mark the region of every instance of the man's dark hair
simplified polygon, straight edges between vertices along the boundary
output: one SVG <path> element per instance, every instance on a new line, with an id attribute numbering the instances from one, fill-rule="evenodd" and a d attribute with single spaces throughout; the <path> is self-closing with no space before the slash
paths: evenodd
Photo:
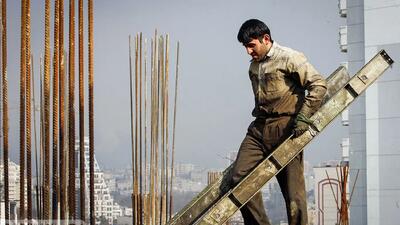
<path id="1" fill-rule="evenodd" d="M 238 41 L 244 44 L 246 44 L 252 41 L 252 39 L 262 39 L 265 34 L 269 35 L 272 42 L 272 38 L 268 27 L 265 23 L 257 19 L 250 19 L 243 23 L 239 30 L 237 37 Z"/>

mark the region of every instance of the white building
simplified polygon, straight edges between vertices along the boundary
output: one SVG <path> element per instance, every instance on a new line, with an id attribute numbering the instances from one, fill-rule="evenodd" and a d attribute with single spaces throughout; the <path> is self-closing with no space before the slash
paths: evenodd
<path id="1" fill-rule="evenodd" d="M 20 166 L 17 164 L 9 160 L 9 165 L 8 163 L 9 171 L 9 190 L 10 212 L 10 218 L 17 218 L 17 213 L 19 209 L 20 203 Z M 5 213 L 4 184 L 4 167 L 2 163 L 0 166 L 0 190 L 1 188 L 0 195 L 0 218 L 1 224 L 5 224 Z M 27 207 L 27 192 L 25 191 L 24 196 L 25 194 L 25 207 Z M 27 190 L 27 181 L 25 177 L 25 188 L 24 190 Z"/>
<path id="2" fill-rule="evenodd" d="M 343 16 L 347 16 L 346 38 L 342 38 L 341 49 L 347 49 L 348 65 L 349 73 L 353 75 L 381 49 L 385 49 L 396 63 L 379 79 L 350 107 L 349 116 L 349 127 L 350 147 L 349 152 L 350 170 L 350 187 L 355 183 L 355 188 L 350 207 L 350 225 L 373 225 L 398 224 L 400 217 L 399 207 L 400 203 L 400 181 L 397 174 L 400 169 L 400 153 L 398 149 L 400 142 L 400 133 L 397 129 L 400 125 L 400 107 L 397 101 L 400 95 L 400 71 L 399 67 L 400 57 L 400 0 L 346 0 L 339 0 L 342 7 Z M 358 171 L 360 175 L 355 179 Z"/>
<path id="3" fill-rule="evenodd" d="M 341 202 L 340 182 L 340 178 L 337 176 L 340 172 L 339 162 L 328 162 L 320 165 L 321 166 L 314 167 L 315 181 L 315 204 L 316 214 L 314 224 L 319 225 L 334 225 L 338 224 L 339 220 L 339 213 L 337 209 L 337 203 Z"/>
<path id="4" fill-rule="evenodd" d="M 114 202 L 104 177 L 104 174 L 101 170 L 95 157 L 94 162 L 94 182 L 95 216 L 98 218 L 104 216 L 111 225 L 115 219 L 120 215 L 121 208 Z M 89 140 L 86 136 L 84 145 L 85 147 L 85 168 L 86 188 L 85 186 L 86 194 L 86 213 L 88 213 L 89 205 Z M 76 140 L 75 145 L 76 155 L 79 156 L 79 140 Z M 76 184 L 79 189 L 79 168 L 76 168 L 77 173 L 76 176 L 77 179 Z M 75 157 L 78 159 L 80 157 Z M 79 164 L 77 162 L 77 167 Z"/>
<path id="5" fill-rule="evenodd" d="M 9 200 L 11 201 L 15 201 L 19 202 L 20 198 L 20 166 L 17 164 L 9 160 L 9 165 L 8 163 L 9 171 Z M 1 193 L 4 193 L 4 175 L 3 177 L 4 171 L 4 167 L 2 163 L 0 166 L 0 175 L 1 173 L 0 179 L 1 189 Z M 4 200 L 4 194 L 2 194 L 0 198 L 1 198 L 2 203 Z M 25 193 L 25 200 L 27 196 L 27 193 Z M 25 186 L 26 184 L 26 178 L 25 180 Z"/>

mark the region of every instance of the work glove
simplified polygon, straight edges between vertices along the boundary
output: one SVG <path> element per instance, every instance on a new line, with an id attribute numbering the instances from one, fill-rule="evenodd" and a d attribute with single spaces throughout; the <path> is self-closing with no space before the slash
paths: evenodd
<path id="1" fill-rule="evenodd" d="M 312 123 L 312 121 L 307 117 L 304 114 L 300 113 L 296 116 L 293 132 L 293 137 L 298 137 L 303 134 L 303 133 L 309 129 L 309 127 Z"/>

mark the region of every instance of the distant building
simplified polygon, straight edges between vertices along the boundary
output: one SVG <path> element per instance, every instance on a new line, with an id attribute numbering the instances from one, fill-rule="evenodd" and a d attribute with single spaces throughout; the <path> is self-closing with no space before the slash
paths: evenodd
<path id="1" fill-rule="evenodd" d="M 9 200 L 19 202 L 20 198 L 20 166 L 17 164 L 9 160 L 9 165 L 8 163 L 9 171 Z M 4 167 L 2 163 L 0 166 L 0 175 L 1 173 L 0 179 L 1 195 L 0 197 L 2 202 L 4 202 L 4 175 L 3 177 L 4 171 Z M 25 187 L 27 183 L 26 178 L 25 177 Z M 27 194 L 25 191 L 25 199 L 27 198 Z M 19 204 L 20 203 L 16 204 L 19 205 Z"/>
<path id="2" fill-rule="evenodd" d="M 315 179 L 315 205 L 316 213 L 315 220 L 314 224 L 319 225 L 334 225 L 338 224 L 339 220 L 338 204 L 341 200 L 340 183 L 340 177 L 337 176 L 340 174 L 340 163 L 336 161 L 329 161 L 331 162 L 323 163 L 318 166 L 314 167 Z"/>
<path id="3" fill-rule="evenodd" d="M 174 171 L 175 169 L 175 175 L 178 177 L 189 176 L 190 173 L 195 170 L 195 166 L 194 164 L 184 163 L 180 163 L 176 165 Z"/>
<path id="4" fill-rule="evenodd" d="M 95 157 L 94 162 L 94 183 L 95 205 L 95 216 L 98 218 L 105 217 L 110 224 L 113 224 L 113 220 L 120 216 L 122 211 L 120 207 L 114 201 L 112 197 L 103 172 L 101 170 Z M 86 213 L 88 213 L 89 205 L 89 144 L 89 140 L 86 136 L 84 141 L 85 153 L 85 168 L 86 188 L 85 186 L 86 194 Z M 79 164 L 77 159 L 76 168 L 77 173 L 76 176 L 76 180 L 77 188 L 80 188 L 79 177 Z M 79 156 L 79 140 L 76 140 L 75 145 L 76 156 Z M 80 157 L 75 157 L 78 159 Z"/>

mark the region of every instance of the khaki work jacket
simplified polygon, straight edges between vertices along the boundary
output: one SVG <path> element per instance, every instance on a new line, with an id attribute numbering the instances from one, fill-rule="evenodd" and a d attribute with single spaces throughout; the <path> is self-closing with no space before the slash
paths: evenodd
<path id="1" fill-rule="evenodd" d="M 252 113 L 254 117 L 266 117 L 284 115 L 295 115 L 300 112 L 310 117 L 319 107 L 326 91 L 326 81 L 318 72 L 307 60 L 303 53 L 294 50 L 286 47 L 280 46 L 278 43 L 274 42 L 271 48 L 263 60 L 259 61 L 252 61 L 250 65 L 249 74 L 255 98 L 255 107 Z"/>

